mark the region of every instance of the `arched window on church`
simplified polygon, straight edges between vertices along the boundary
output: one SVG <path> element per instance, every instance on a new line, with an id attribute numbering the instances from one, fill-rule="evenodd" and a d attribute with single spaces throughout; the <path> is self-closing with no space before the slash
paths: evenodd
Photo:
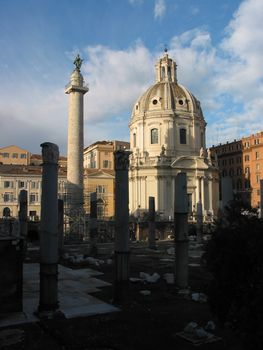
<path id="1" fill-rule="evenodd" d="M 168 66 L 168 78 L 171 79 L 171 68 L 172 67 Z"/>
<path id="2" fill-rule="evenodd" d="M 181 128 L 180 131 L 180 144 L 186 144 L 186 130 L 185 128 Z"/>
<path id="3" fill-rule="evenodd" d="M 165 77 L 165 69 L 164 65 L 161 69 L 161 78 L 164 79 Z"/>
<path id="4" fill-rule="evenodd" d="M 133 133 L 133 147 L 136 147 L 136 133 Z"/>
<path id="5" fill-rule="evenodd" d="M 151 130 L 151 144 L 158 144 L 158 129 L 156 128 L 152 129 Z"/>

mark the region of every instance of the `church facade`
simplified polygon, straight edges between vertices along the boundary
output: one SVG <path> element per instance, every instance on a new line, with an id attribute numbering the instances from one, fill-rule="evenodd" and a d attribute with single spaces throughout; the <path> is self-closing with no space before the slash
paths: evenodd
<path id="1" fill-rule="evenodd" d="M 155 207 L 161 218 L 166 219 L 172 219 L 174 211 L 174 186 L 174 181 L 177 174 L 184 171 L 187 175 L 187 190 L 190 215 L 196 211 L 197 203 L 201 201 L 204 215 L 211 217 L 217 214 L 219 195 L 218 168 L 212 161 L 210 152 L 206 150 L 206 124 L 199 101 L 184 87 L 177 82 L 177 63 L 166 54 L 156 62 L 156 81 L 137 101 L 134 106 L 129 126 L 130 130 L 130 141 L 131 149 L 129 179 L 129 193 L 130 213 L 135 215 L 148 211 L 148 200 L 149 196 L 155 197 Z"/>

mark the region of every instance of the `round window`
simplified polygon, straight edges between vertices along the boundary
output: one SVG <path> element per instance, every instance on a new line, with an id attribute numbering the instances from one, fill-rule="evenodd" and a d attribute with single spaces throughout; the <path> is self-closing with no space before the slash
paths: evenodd
<path id="1" fill-rule="evenodd" d="M 155 98 L 152 102 L 155 106 L 158 102 Z"/>
<path id="2" fill-rule="evenodd" d="M 178 101 L 180 105 L 183 105 L 184 103 L 185 102 L 181 99 Z"/>

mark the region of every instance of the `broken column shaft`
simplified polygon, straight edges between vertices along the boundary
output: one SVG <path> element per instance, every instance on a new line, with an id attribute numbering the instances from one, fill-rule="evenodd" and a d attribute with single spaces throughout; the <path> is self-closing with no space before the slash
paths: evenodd
<path id="1" fill-rule="evenodd" d="M 175 193 L 174 216 L 175 242 L 175 259 L 176 263 L 175 270 L 176 286 L 180 289 L 184 289 L 188 288 L 188 209 L 187 186 L 187 180 L 186 173 L 179 173 L 175 179 Z"/>
<path id="2" fill-rule="evenodd" d="M 153 197 L 149 197 L 149 231 L 148 238 L 149 248 L 152 249 L 156 249 L 155 234 L 155 198 Z"/>
<path id="3" fill-rule="evenodd" d="M 58 180 L 58 161 L 59 153 L 58 146 L 52 143 L 45 143 L 41 144 L 43 162 L 42 167 L 42 187 L 41 210 L 40 239 L 40 298 L 38 310 L 39 317 L 44 317 L 51 318 L 59 306 L 58 297 L 58 216 L 58 190 L 57 186 Z"/>
<path id="4" fill-rule="evenodd" d="M 126 151 L 119 151 L 114 151 L 115 171 L 115 282 L 124 282 L 128 281 L 129 277 L 129 211 L 128 204 L 129 200 L 128 179 L 129 157 L 130 152 Z"/>

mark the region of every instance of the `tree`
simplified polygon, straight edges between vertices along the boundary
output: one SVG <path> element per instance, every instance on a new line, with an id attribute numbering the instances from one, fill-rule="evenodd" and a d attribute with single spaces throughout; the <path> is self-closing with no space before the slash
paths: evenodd
<path id="1" fill-rule="evenodd" d="M 245 347 L 253 345 L 253 349 L 262 349 L 263 343 L 263 221 L 257 217 L 255 210 L 244 206 L 241 201 L 235 200 L 230 206 L 225 208 L 221 217 L 216 224 L 212 237 L 207 246 L 206 251 L 204 256 L 207 267 L 211 274 L 212 278 L 208 291 L 208 298 L 211 310 L 218 320 L 220 325 L 223 326 L 227 323 L 243 337 Z"/>

